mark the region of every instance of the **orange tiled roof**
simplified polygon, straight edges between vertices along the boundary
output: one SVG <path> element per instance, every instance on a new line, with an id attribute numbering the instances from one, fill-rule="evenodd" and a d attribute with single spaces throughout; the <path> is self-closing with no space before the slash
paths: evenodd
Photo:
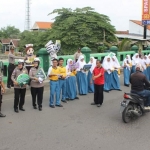
<path id="1" fill-rule="evenodd" d="M 134 22 L 134 23 L 139 25 L 142 26 L 143 26 L 142 23 L 142 21 L 134 20 L 129 20 L 133 22 Z M 150 30 L 150 25 L 147 25 L 147 29 Z"/>
<path id="2" fill-rule="evenodd" d="M 129 33 L 128 29 L 127 31 L 116 31 L 116 34 L 129 34 Z"/>
<path id="3" fill-rule="evenodd" d="M 36 23 L 40 30 L 41 29 L 48 29 L 52 27 L 52 22 L 36 22 Z"/>

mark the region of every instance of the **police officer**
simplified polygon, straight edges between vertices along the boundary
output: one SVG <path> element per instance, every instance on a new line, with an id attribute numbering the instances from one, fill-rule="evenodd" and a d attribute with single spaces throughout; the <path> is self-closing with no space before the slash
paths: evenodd
<path id="1" fill-rule="evenodd" d="M 2 76 L 0 74 L 0 117 L 5 117 L 7 115 L 2 114 L 1 111 L 2 98 L 2 94 L 5 93 L 5 88 L 4 84 L 2 80 Z"/>
<path id="2" fill-rule="evenodd" d="M 8 74 L 7 87 L 10 88 L 14 86 L 12 81 L 11 78 L 12 73 L 15 68 L 15 59 L 24 59 L 24 57 L 18 57 L 14 55 L 14 47 L 12 47 L 14 46 L 10 47 L 10 50 L 8 56 L 9 65 L 8 66 Z"/>
<path id="3" fill-rule="evenodd" d="M 40 66 L 40 62 L 39 58 L 35 58 L 34 61 L 34 67 L 31 68 L 29 74 L 31 81 L 30 85 L 31 89 L 32 100 L 32 104 L 34 109 L 37 109 L 36 102 L 36 96 L 37 98 L 37 102 L 39 111 L 42 111 L 42 106 L 43 96 L 44 86 L 43 81 L 40 82 L 38 78 L 37 79 L 36 75 L 40 69 L 39 64 Z"/>
<path id="4" fill-rule="evenodd" d="M 25 111 L 25 109 L 23 107 L 25 100 L 26 89 L 26 85 L 25 85 L 22 87 L 19 86 L 17 82 L 17 77 L 21 74 L 28 74 L 28 72 L 26 68 L 24 66 L 24 60 L 20 59 L 19 61 L 18 59 L 18 65 L 14 70 L 12 74 L 11 78 L 14 84 L 14 110 L 17 114 L 19 112 L 18 110 L 18 106 L 19 104 L 19 108 L 21 111 Z"/>

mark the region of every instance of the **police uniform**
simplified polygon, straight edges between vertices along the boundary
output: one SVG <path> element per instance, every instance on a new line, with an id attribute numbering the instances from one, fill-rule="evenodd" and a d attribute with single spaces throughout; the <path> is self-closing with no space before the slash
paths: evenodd
<path id="1" fill-rule="evenodd" d="M 38 67 L 36 68 L 37 67 L 32 67 L 30 70 L 29 74 L 31 81 L 30 86 L 31 88 L 32 102 L 34 109 L 36 109 L 36 95 L 37 97 L 37 102 L 40 112 L 42 109 L 43 94 L 44 89 L 44 85 L 43 81 L 41 84 L 39 81 L 34 80 L 34 78 L 35 78 L 39 68 Z"/>
<path id="2" fill-rule="evenodd" d="M 56 104 L 55 105 L 58 106 L 62 107 L 62 105 L 60 103 L 60 93 L 59 80 L 58 76 L 51 76 L 49 77 L 50 81 L 50 95 L 49 106 L 53 108 L 54 108 L 54 98 L 54 97 L 56 93 Z M 50 67 L 48 71 L 48 76 L 52 74 L 60 74 L 60 71 L 58 67 L 55 68 L 51 67 Z"/>
<path id="3" fill-rule="evenodd" d="M 11 79 L 11 77 L 12 73 L 15 68 L 15 59 L 21 59 L 24 57 L 19 57 L 15 56 L 12 52 L 11 54 L 11 50 L 8 55 L 8 59 L 9 63 L 8 68 L 8 75 L 7 86 L 9 89 L 12 85 L 13 88 L 13 83 Z"/>
<path id="4" fill-rule="evenodd" d="M 25 85 L 22 87 L 21 87 L 18 85 L 14 85 L 14 108 L 15 112 L 18 112 L 18 106 L 19 104 L 19 109 L 23 111 L 24 111 L 23 108 L 23 107 L 25 100 L 26 89 L 26 85 Z M 16 82 L 17 78 L 20 74 L 28 74 L 28 73 L 27 69 L 23 67 L 24 68 L 20 69 L 17 67 L 16 67 L 13 72 L 11 76 L 12 81 L 15 82 Z"/>

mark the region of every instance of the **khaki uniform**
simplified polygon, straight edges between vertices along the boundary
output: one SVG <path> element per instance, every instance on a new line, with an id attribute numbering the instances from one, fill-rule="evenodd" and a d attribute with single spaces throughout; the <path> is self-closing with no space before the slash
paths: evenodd
<path id="1" fill-rule="evenodd" d="M 74 55 L 74 60 L 78 61 L 77 60 L 79 59 L 80 55 L 82 55 L 81 51 L 80 53 L 76 52 Z"/>
<path id="2" fill-rule="evenodd" d="M 40 83 L 39 81 L 34 80 L 34 78 L 35 78 L 38 71 L 38 69 L 34 67 L 33 66 L 30 70 L 29 74 L 31 81 L 30 85 L 31 87 L 32 102 L 33 107 L 36 107 L 36 96 L 37 98 L 37 103 L 39 108 L 42 108 L 43 95 L 44 89 L 44 83 Z"/>

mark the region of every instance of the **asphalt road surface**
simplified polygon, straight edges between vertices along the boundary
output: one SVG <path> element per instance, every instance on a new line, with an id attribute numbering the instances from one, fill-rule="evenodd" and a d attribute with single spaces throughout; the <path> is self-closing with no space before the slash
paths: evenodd
<path id="1" fill-rule="evenodd" d="M 80 100 L 69 101 L 66 105 L 65 103 L 63 108 L 57 108 L 53 109 L 49 107 L 49 89 L 47 86 L 45 89 L 43 105 L 43 111 L 41 112 L 32 108 L 31 97 L 29 91 L 27 92 L 26 101 L 24 108 L 27 110 L 24 112 L 19 112 L 17 115 L 13 110 L 13 94 L 9 93 L 10 94 L 5 95 L 3 102 L 2 112 L 8 116 L 4 118 L 0 118 L 0 150 L 129 150 L 150 150 L 150 113 L 147 113 L 142 117 L 127 124 L 123 123 L 121 116 L 122 115 L 119 113 L 120 105 L 121 100 L 122 102 L 124 90 L 129 92 L 130 88 L 125 87 L 121 86 L 122 91 L 112 91 L 109 93 L 105 93 L 105 97 L 104 102 L 102 107 L 98 108 L 95 106 L 91 106 L 90 104 L 93 100 L 93 94 L 89 94 L 86 96 L 80 96 Z M 122 80 L 121 83 L 123 85 Z"/>

